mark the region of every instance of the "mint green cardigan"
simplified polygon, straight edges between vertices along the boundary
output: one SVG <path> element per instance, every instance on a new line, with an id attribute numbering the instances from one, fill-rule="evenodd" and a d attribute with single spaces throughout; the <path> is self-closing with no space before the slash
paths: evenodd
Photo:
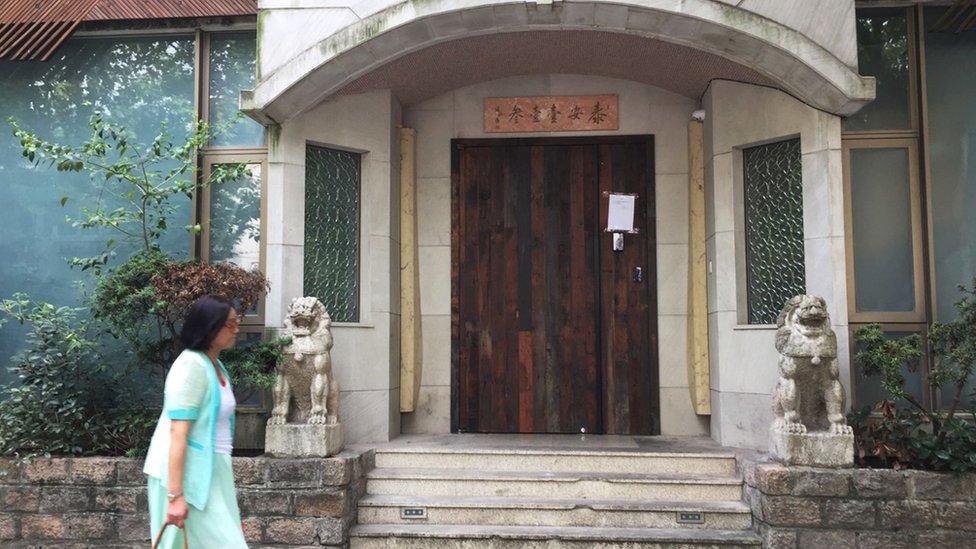
<path id="1" fill-rule="evenodd" d="M 170 440 L 170 420 L 184 420 L 193 422 L 188 435 L 184 472 L 183 489 L 186 502 L 201 510 L 205 508 L 210 490 L 216 441 L 216 427 L 220 403 L 220 393 L 219 380 L 208 356 L 204 352 L 184 350 L 175 360 L 166 378 L 163 410 L 152 438 L 143 470 L 145 474 L 160 479 L 166 486 Z M 228 373 L 222 362 L 217 360 L 225 379 L 230 383 Z M 231 438 L 233 439 L 235 422 L 233 414 L 230 419 Z"/>

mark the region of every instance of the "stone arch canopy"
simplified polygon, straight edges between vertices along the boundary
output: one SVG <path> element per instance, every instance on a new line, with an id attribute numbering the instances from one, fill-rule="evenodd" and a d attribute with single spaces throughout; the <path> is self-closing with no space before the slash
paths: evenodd
<path id="1" fill-rule="evenodd" d="M 710 54 L 757 76 L 756 81 L 774 86 L 819 109 L 840 115 L 849 115 L 874 98 L 875 79 L 858 75 L 854 59 L 841 59 L 826 47 L 795 28 L 722 0 L 602 0 L 535 2 L 523 0 L 365 0 L 359 5 L 349 7 L 350 21 L 331 31 L 326 25 L 321 38 L 313 37 L 311 45 L 265 75 L 259 66 L 259 83 L 253 91 L 241 92 L 241 109 L 264 124 L 281 123 L 362 82 L 362 77 L 406 57 L 445 43 L 496 34 L 535 31 L 596 31 L 649 39 Z M 263 33 L 259 25 L 259 48 L 276 37 Z M 305 24 L 300 32 L 316 33 L 316 26 Z"/>

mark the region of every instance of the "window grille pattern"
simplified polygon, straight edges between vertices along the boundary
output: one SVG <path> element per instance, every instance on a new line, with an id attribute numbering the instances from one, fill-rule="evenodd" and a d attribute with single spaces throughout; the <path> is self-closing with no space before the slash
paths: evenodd
<path id="1" fill-rule="evenodd" d="M 304 295 L 317 297 L 325 306 L 334 322 L 355 322 L 359 321 L 360 215 L 360 154 L 308 145 L 306 149 L 305 230 L 304 265 Z"/>
<path id="2" fill-rule="evenodd" d="M 749 324 L 773 324 L 786 300 L 805 291 L 805 276 L 801 163 L 800 140 L 798 138 L 743 149 L 746 273 L 748 320 Z"/>

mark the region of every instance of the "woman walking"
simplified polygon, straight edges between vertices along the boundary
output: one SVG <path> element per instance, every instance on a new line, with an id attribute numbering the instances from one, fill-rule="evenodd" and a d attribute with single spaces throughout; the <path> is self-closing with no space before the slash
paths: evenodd
<path id="1" fill-rule="evenodd" d="M 204 295 L 193 304 L 184 322 L 180 338 L 185 349 L 175 360 L 166 378 L 163 410 L 151 441 L 144 469 L 148 477 L 148 502 L 152 537 L 169 523 L 184 528 L 191 548 L 246 549 L 234 486 L 231 457 L 236 403 L 227 371 L 218 358 L 220 352 L 234 345 L 238 329 L 237 313 L 227 300 Z M 168 528 L 159 545 L 160 549 L 183 547 L 183 534 L 175 528 Z"/>

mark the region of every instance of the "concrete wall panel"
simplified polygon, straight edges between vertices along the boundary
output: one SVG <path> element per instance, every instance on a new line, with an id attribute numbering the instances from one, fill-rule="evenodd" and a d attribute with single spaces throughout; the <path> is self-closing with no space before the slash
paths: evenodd
<path id="1" fill-rule="evenodd" d="M 687 122 L 696 105 L 693 100 L 635 82 L 580 75 L 544 74 L 498 80 L 465 87 L 405 109 L 404 124 L 418 131 L 418 171 L 428 175 L 418 180 L 418 229 L 420 234 L 421 304 L 424 338 L 424 362 L 418 411 L 402 415 L 404 433 L 443 433 L 449 431 L 450 409 L 450 138 L 523 137 L 534 134 L 485 134 L 483 127 L 483 100 L 487 97 L 618 93 L 622 118 L 619 132 L 590 132 L 586 135 L 617 134 L 654 134 L 658 244 L 658 288 L 662 418 L 662 433 L 676 435 L 695 435 L 707 433 L 707 419 L 701 419 L 692 411 L 688 389 L 686 344 L 687 308 Z M 552 137 L 579 135 L 569 132 L 542 134 Z"/>
<path id="2" fill-rule="evenodd" d="M 259 83 L 254 92 L 241 96 L 245 111 L 264 121 L 283 121 L 306 111 L 360 76 L 408 52 L 453 39 L 485 33 L 541 28 L 628 32 L 661 39 L 719 55 L 775 80 L 777 85 L 819 108 L 847 115 L 874 97 L 874 79 L 860 77 L 856 71 L 853 0 L 744 0 L 736 4 L 715 0 L 662 1 L 574 0 L 550 5 L 504 0 L 370 0 L 341 2 L 271 0 L 263 2 L 259 18 Z"/>
<path id="3" fill-rule="evenodd" d="M 281 328 L 290 300 L 303 295 L 305 150 L 308 143 L 361 152 L 360 322 L 355 323 L 335 323 L 333 327 L 334 345 L 332 354 L 335 374 L 340 386 L 340 419 L 345 424 L 348 443 L 384 441 L 399 433 L 399 248 L 396 240 L 398 223 L 398 142 L 390 131 L 400 123 L 399 108 L 395 98 L 387 90 L 352 96 L 346 96 L 320 105 L 305 115 L 272 130 L 269 142 L 267 275 L 271 286 L 267 299 L 267 326 Z"/>
<path id="4" fill-rule="evenodd" d="M 799 136 L 801 144 L 806 291 L 825 297 L 838 340 L 841 381 L 849 389 L 850 384 L 848 347 L 846 277 L 843 232 L 843 208 L 839 118 L 809 107 L 778 90 L 718 80 L 711 85 L 702 102 L 706 112 L 706 149 L 711 157 L 711 169 L 706 169 L 707 241 L 709 291 L 710 367 L 712 382 L 711 435 L 722 444 L 764 449 L 767 443 L 770 395 L 778 377 L 778 354 L 774 349 L 775 326 L 745 325 L 744 266 L 742 203 L 741 148 L 759 143 Z"/>

